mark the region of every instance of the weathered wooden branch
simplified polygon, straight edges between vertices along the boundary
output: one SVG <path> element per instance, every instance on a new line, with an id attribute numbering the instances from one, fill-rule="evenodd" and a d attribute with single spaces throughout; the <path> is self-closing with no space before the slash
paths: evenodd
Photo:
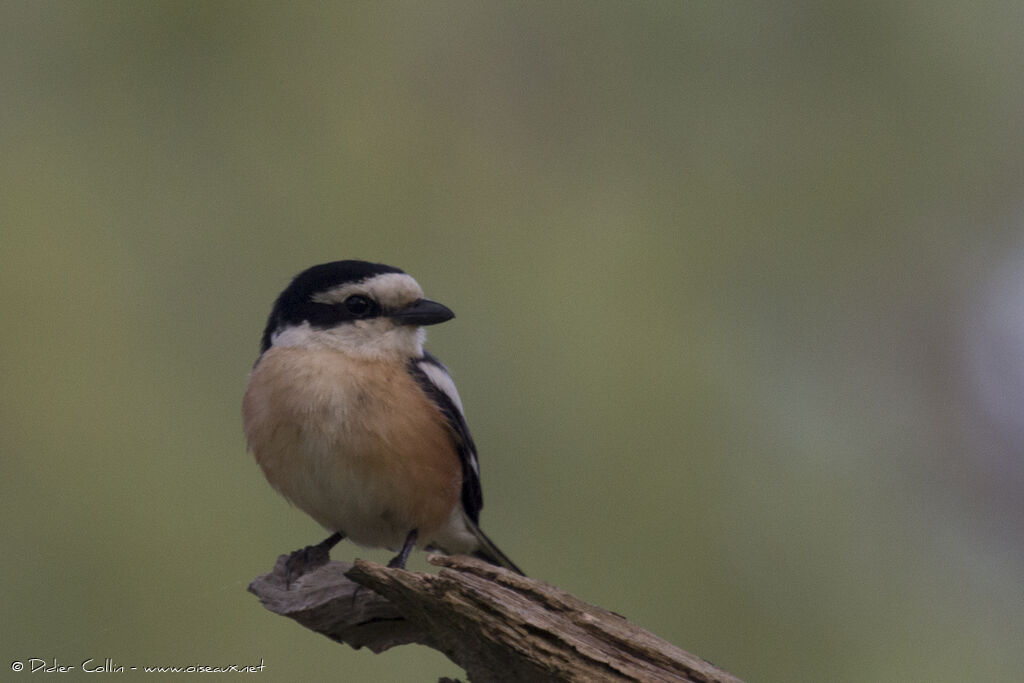
<path id="1" fill-rule="evenodd" d="M 469 557 L 434 555 L 428 561 L 443 568 L 439 574 L 409 572 L 359 560 L 354 563 L 331 562 L 286 585 L 283 555 L 272 572 L 255 578 L 249 588 L 271 612 L 290 617 L 309 629 L 357 649 L 365 646 L 378 653 L 401 644 L 419 643 L 440 651 L 465 670 L 470 681 L 477 683 L 513 681 L 666 681 L 739 682 L 734 676 L 630 623 L 625 618 L 589 604 L 557 588 Z"/>

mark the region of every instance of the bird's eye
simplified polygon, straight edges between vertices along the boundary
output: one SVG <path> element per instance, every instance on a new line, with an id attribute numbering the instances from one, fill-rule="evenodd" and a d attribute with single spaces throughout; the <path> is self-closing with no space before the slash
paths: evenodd
<path id="1" fill-rule="evenodd" d="M 360 295 L 351 295 L 343 303 L 347 311 L 354 316 L 359 317 L 365 316 L 371 313 L 374 308 L 373 302 L 367 297 Z"/>

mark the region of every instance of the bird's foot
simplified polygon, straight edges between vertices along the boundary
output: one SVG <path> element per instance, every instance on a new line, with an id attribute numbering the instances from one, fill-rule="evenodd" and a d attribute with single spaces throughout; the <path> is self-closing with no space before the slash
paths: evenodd
<path id="1" fill-rule="evenodd" d="M 408 535 L 399 554 L 390 560 L 387 565 L 388 568 L 393 568 L 404 569 L 411 550 L 414 546 L 418 536 L 418 529 L 413 529 Z"/>
<path id="2" fill-rule="evenodd" d="M 311 545 L 295 551 L 290 554 L 285 564 L 286 584 L 290 587 L 292 582 L 308 572 L 327 564 L 330 558 L 329 552 L 318 545 Z"/>
<path id="3" fill-rule="evenodd" d="M 418 535 L 418 529 L 413 529 L 407 536 L 400 553 L 389 561 L 386 566 L 392 568 L 404 569 L 411 550 L 414 546 Z M 353 592 L 352 599 L 352 605 L 355 605 L 357 599 L 363 590 L 364 586 L 360 586 Z"/>
<path id="4" fill-rule="evenodd" d="M 319 544 L 307 546 L 291 553 L 285 563 L 285 571 L 286 585 L 289 589 L 294 581 L 305 574 L 327 564 L 330 560 L 330 549 L 344 537 L 340 532 L 329 537 Z"/>

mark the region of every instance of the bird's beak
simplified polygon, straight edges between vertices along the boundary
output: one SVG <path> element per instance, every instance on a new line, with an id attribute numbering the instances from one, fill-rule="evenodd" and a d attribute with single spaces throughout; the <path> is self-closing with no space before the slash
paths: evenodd
<path id="1" fill-rule="evenodd" d="M 400 325 L 431 325 L 441 323 L 454 318 L 454 313 L 447 307 L 437 302 L 426 299 L 418 299 L 407 306 L 391 314 L 391 318 Z"/>

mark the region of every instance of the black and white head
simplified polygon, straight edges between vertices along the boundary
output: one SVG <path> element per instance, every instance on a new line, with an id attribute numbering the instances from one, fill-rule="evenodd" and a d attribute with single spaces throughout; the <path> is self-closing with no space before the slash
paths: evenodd
<path id="1" fill-rule="evenodd" d="M 298 274 L 276 300 L 262 338 L 261 354 L 273 346 L 336 349 L 355 355 L 374 358 L 422 356 L 425 333 L 420 326 L 440 323 L 455 317 L 451 310 L 439 303 L 425 299 L 418 283 L 400 269 L 385 265 L 353 260 L 342 260 L 314 266 Z"/>

